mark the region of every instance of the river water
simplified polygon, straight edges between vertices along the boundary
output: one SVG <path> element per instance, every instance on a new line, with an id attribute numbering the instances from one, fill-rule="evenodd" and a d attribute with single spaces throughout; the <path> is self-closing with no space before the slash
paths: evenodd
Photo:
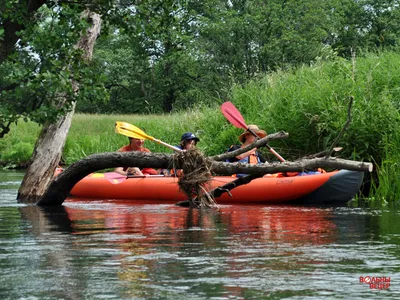
<path id="1" fill-rule="evenodd" d="M 68 200 L 62 207 L 47 209 L 35 206 L 18 204 L 15 200 L 23 173 L 0 170 L 0 299 L 279 299 L 283 298 L 300 299 L 359 299 L 400 299 L 400 211 L 395 209 L 298 207 L 294 206 L 234 205 L 223 205 L 217 210 L 192 210 L 168 204 L 151 204 L 105 200 L 95 202 Z"/>

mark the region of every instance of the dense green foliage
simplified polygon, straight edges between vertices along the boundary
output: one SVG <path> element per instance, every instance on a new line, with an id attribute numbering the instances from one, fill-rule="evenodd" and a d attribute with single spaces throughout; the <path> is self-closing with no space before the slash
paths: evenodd
<path id="1" fill-rule="evenodd" d="M 168 112 L 201 103 L 210 104 L 228 97 L 232 84 L 246 84 L 248 80 L 272 71 L 287 69 L 323 59 L 329 59 L 337 55 L 349 58 L 352 52 L 361 49 L 378 50 L 398 47 L 399 19 L 400 19 L 398 1 L 386 0 L 376 1 L 334 0 L 322 1 L 316 0 L 262 1 L 252 0 L 220 1 L 216 0 L 200 1 L 180 1 L 179 5 L 174 1 L 163 1 L 154 0 L 144 2 L 136 6 L 137 14 L 134 18 L 129 18 L 122 30 L 114 31 L 108 36 L 104 35 L 95 52 L 95 58 L 107 76 L 107 86 L 110 92 L 110 101 L 101 103 L 82 101 L 78 104 L 78 111 L 90 113 L 153 113 Z"/>
<path id="2" fill-rule="evenodd" d="M 102 98 L 107 97 L 102 81 L 103 77 L 93 73 L 93 69 L 82 58 L 82 53 L 75 46 L 85 29 L 89 26 L 85 18 L 81 18 L 81 14 L 85 7 L 86 1 L 81 1 L 80 6 L 73 3 L 65 4 L 60 1 L 16 1 L 8 0 L 1 3 L 0 11 L 0 138 L 9 131 L 10 123 L 22 120 L 31 120 L 40 124 L 53 121 L 60 115 L 69 110 L 72 101 L 79 101 L 86 97 L 95 97 Z M 92 1 L 92 3 L 99 3 L 99 8 L 108 1 Z M 79 84 L 80 88 L 77 92 L 74 84 Z"/>
<path id="3" fill-rule="evenodd" d="M 340 154 L 342 158 L 373 162 L 376 168 L 374 175 L 380 179 L 373 186 L 371 197 L 380 201 L 384 199 L 391 201 L 400 199 L 400 185 L 394 176 L 400 157 L 399 91 L 397 84 L 400 79 L 400 55 L 393 52 L 386 52 L 379 55 L 373 54 L 352 61 L 339 58 L 330 62 L 318 62 L 309 67 L 302 67 L 284 72 L 278 71 L 257 80 L 252 81 L 245 86 L 237 85 L 231 91 L 231 100 L 239 110 L 248 124 L 256 124 L 270 133 L 284 130 L 290 134 L 289 139 L 270 143 L 285 159 L 291 160 L 329 148 L 346 122 L 348 115 L 349 96 L 355 97 L 351 112 L 352 122 L 337 146 L 345 148 Z M 181 134 L 186 131 L 194 131 L 200 138 L 199 148 L 209 155 L 223 153 L 230 145 L 238 142 L 237 138 L 241 131 L 230 124 L 222 115 L 219 108 L 221 102 L 211 107 L 201 106 L 171 114 L 163 114 L 147 116 L 139 115 L 75 115 L 68 138 L 63 157 L 64 162 L 69 164 L 93 153 L 114 151 L 127 143 L 127 138 L 114 132 L 114 121 L 125 121 L 140 127 L 148 134 L 173 145 L 178 144 Z M 31 149 L 39 128 L 21 124 L 0 143 L 0 159 L 3 163 L 14 164 L 24 161 L 23 153 Z M 171 152 L 168 148 L 148 141 L 146 146 L 154 152 Z M 263 153 L 271 160 L 277 160 L 264 148 Z"/>
<path id="4" fill-rule="evenodd" d="M 229 97 L 232 85 L 240 85 L 272 71 L 288 69 L 335 56 L 350 57 L 352 50 L 367 49 L 371 51 L 398 48 L 400 13 L 399 0 L 302 0 L 273 1 L 250 0 L 189 0 L 177 1 L 171 0 L 123 1 L 95 0 L 91 1 L 45 0 L 24 1 L 4 0 L 0 11 L 0 138 L 8 132 L 10 124 L 19 120 L 31 120 L 40 124 L 52 121 L 70 108 L 71 101 L 78 100 L 78 111 L 90 113 L 154 113 L 169 112 L 201 104 L 209 105 Z M 81 13 L 88 9 L 100 13 L 103 20 L 102 36 L 97 45 L 92 63 L 84 62 L 81 53 L 74 47 L 88 25 Z M 74 84 L 79 86 L 79 90 L 74 90 Z"/>
<path id="5" fill-rule="evenodd" d="M 82 101 L 78 103 L 78 111 L 90 113 L 143 113 L 168 112 L 199 104 L 211 104 L 221 99 L 227 99 L 232 84 L 243 84 L 261 74 L 280 69 L 285 69 L 322 59 L 328 59 L 335 55 L 334 51 L 344 57 L 349 57 L 352 49 L 378 49 L 394 47 L 398 44 L 394 34 L 400 30 L 393 20 L 399 20 L 396 3 L 392 1 L 381 1 L 377 2 L 348 0 L 342 1 L 333 0 L 327 1 L 308 0 L 298 1 L 232 1 L 228 2 L 215 0 L 201 1 L 180 1 L 178 6 L 175 1 L 163 1 L 151 0 L 136 6 L 137 14 L 125 23 L 122 30 L 114 31 L 109 35 L 104 35 L 98 45 L 95 54 L 95 59 L 99 66 L 99 73 L 103 72 L 107 74 L 106 85 L 110 93 L 110 101 L 104 102 Z M 396 7 L 389 11 L 386 7 Z"/>
<path id="6" fill-rule="evenodd" d="M 351 156 L 355 159 L 375 160 L 379 164 L 382 151 L 385 146 L 381 136 L 391 137 L 398 132 L 400 98 L 398 86 L 400 64 L 396 63 L 400 56 L 394 53 L 387 53 L 383 55 L 376 55 L 372 54 L 354 61 L 348 61 L 340 58 L 328 63 L 316 64 L 310 67 L 303 67 L 290 72 L 273 74 L 265 77 L 261 80 L 253 81 L 243 88 L 238 86 L 234 91 L 234 99 L 241 103 L 240 110 L 246 114 L 255 117 L 255 122 L 273 130 L 283 130 L 291 133 L 292 137 L 285 143 L 293 155 L 293 149 L 299 148 L 301 153 L 327 148 L 335 138 L 347 119 L 347 109 L 350 96 L 354 96 L 355 101 L 352 110 L 352 122 L 350 128 L 341 142 L 347 158 Z M 260 104 L 264 109 L 260 110 Z"/>

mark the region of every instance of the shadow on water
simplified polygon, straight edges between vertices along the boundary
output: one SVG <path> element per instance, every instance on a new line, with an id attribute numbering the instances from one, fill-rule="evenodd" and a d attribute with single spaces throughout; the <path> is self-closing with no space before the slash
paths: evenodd
<path id="1" fill-rule="evenodd" d="M 76 248 L 71 240 L 68 236 L 73 232 L 72 223 L 65 206 L 56 207 L 41 207 L 34 205 L 19 207 L 22 220 L 28 221 L 29 225 L 29 230 L 35 237 L 33 249 L 23 251 L 26 255 L 31 256 L 30 260 L 36 261 L 33 265 L 34 270 L 29 270 L 30 268 L 26 266 L 25 271 L 27 278 L 31 278 L 30 281 L 35 283 L 40 287 L 32 287 L 25 282 L 21 283 L 20 288 L 25 289 L 22 294 L 29 295 L 29 297 L 65 299 L 83 299 L 82 292 L 77 287 L 87 280 L 86 274 L 77 267 L 74 261 L 74 252 Z"/>
<path id="2" fill-rule="evenodd" d="M 65 206 L 47 207 L 42 207 L 34 205 L 30 205 L 19 208 L 22 218 L 29 221 L 32 226 L 32 232 L 37 235 L 45 233 L 58 232 L 71 233 L 73 230 L 72 226 L 72 222 L 68 214 L 67 210 Z"/>

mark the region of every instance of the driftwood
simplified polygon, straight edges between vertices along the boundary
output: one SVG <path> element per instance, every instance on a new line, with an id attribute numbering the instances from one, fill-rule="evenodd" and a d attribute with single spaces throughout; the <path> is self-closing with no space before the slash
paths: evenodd
<path id="1" fill-rule="evenodd" d="M 348 114 L 347 119 L 343 127 L 327 152 L 325 156 L 325 158 L 328 158 L 332 153 L 334 148 L 337 144 L 347 129 L 351 122 L 351 109 L 353 104 L 354 98 L 352 95 L 350 98 L 348 109 Z"/>
<path id="2" fill-rule="evenodd" d="M 328 154 L 330 150 L 323 150 L 323 151 L 309 155 L 308 155 L 302 158 L 305 159 L 309 159 L 321 157 L 325 157 Z M 339 152 L 344 149 L 341 147 L 334 147 L 331 152 L 332 152 L 331 154 Z"/>
<path id="3" fill-rule="evenodd" d="M 45 193 L 37 203 L 39 205 L 45 205 L 52 206 L 61 205 L 68 195 L 70 191 L 76 183 L 89 174 L 96 171 L 111 168 L 123 166 L 136 166 L 140 168 L 148 167 L 159 168 L 166 168 L 172 164 L 172 155 L 170 154 L 135 152 L 111 152 L 91 155 L 72 164 L 56 177 L 53 180 L 48 187 Z"/>
<path id="4" fill-rule="evenodd" d="M 235 188 L 239 186 L 244 185 L 249 183 L 254 179 L 261 177 L 263 175 L 247 175 L 238 178 L 230 182 L 216 188 L 210 191 L 209 190 L 208 196 L 213 199 L 220 197 L 223 194 L 228 192 L 231 197 L 230 191 Z M 187 207 L 191 207 L 195 205 L 198 200 L 196 199 L 192 199 L 190 200 L 181 201 L 175 204 L 178 206 Z"/>
<path id="5" fill-rule="evenodd" d="M 215 207 L 216 205 L 214 197 L 210 196 L 208 189 L 205 188 L 205 185 L 212 180 L 211 161 L 204 156 L 198 149 L 194 148 L 185 151 L 177 152 L 174 156 L 174 163 L 180 165 L 182 169 L 182 173 L 179 177 L 178 185 L 180 190 L 186 194 L 190 200 L 188 200 L 192 207 L 200 208 Z"/>

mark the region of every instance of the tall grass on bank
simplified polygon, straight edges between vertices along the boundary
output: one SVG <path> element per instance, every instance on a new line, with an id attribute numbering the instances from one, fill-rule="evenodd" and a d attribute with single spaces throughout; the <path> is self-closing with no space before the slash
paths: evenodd
<path id="1" fill-rule="evenodd" d="M 388 203 L 400 200 L 400 177 L 398 174 L 400 167 L 400 132 L 399 132 L 393 136 L 393 139 L 385 141 L 385 153 L 384 158 L 381 163 L 381 165 L 377 166 L 377 172 L 378 180 L 372 184 L 371 198 L 376 204 L 380 205 L 384 205 Z"/>
<path id="2" fill-rule="evenodd" d="M 29 161 L 32 155 L 37 138 L 39 134 L 40 126 L 35 123 L 31 122 L 20 122 L 18 126 L 12 125 L 9 133 L 2 139 L 0 139 L 0 165 L 4 165 L 10 168 L 13 168 L 21 166 L 25 166 Z"/>
<path id="3" fill-rule="evenodd" d="M 216 104 L 215 108 L 203 107 L 193 110 L 184 111 L 174 114 L 150 115 L 99 115 L 75 114 L 72 123 L 67 139 L 62 157 L 63 163 L 68 165 L 91 154 L 115 151 L 128 143 L 128 138 L 114 132 L 115 121 L 124 121 L 139 127 L 147 134 L 172 145 L 178 145 L 181 137 L 184 132 L 190 131 L 196 134 L 202 141 L 197 146 L 206 153 L 210 155 L 224 152 L 227 147 L 222 141 L 215 143 L 218 139 L 216 137 L 232 127 L 219 112 L 219 108 Z M 26 162 L 30 157 L 41 128 L 32 123 L 20 122 L 17 127 L 13 127 L 8 135 L 2 140 L 0 145 L 1 153 L 0 160 L 3 164 L 11 167 Z M 146 141 L 145 146 L 153 152 L 173 152 L 168 148 L 151 141 Z M 25 149 L 17 152 L 13 149 Z M 238 136 L 241 131 L 237 130 Z"/>
<path id="4" fill-rule="evenodd" d="M 247 124 L 255 124 L 270 133 L 282 130 L 289 133 L 289 139 L 270 143 L 286 159 L 293 160 L 308 154 L 327 149 L 339 133 L 347 119 L 347 112 L 350 95 L 355 97 L 352 109 L 352 122 L 339 143 L 344 149 L 340 154 L 342 158 L 374 162 L 378 168 L 379 185 L 372 187 L 372 198 L 399 201 L 400 179 L 395 178 L 396 166 L 400 159 L 400 139 L 398 135 L 400 131 L 400 53 L 387 52 L 379 54 L 367 54 L 352 61 L 337 58 L 329 62 L 321 62 L 284 72 L 276 72 L 252 81 L 244 86 L 232 86 L 230 99 L 240 111 Z M 178 145 L 182 132 L 191 131 L 200 137 L 201 141 L 198 146 L 207 156 L 224 152 L 230 145 L 238 143 L 237 137 L 243 131 L 231 125 L 221 114 L 219 106 L 224 101 L 220 100 L 212 107 L 199 106 L 191 110 L 159 115 L 91 115 L 75 114 L 63 154 L 64 163 L 69 164 L 91 154 L 114 151 L 128 143 L 127 138 L 114 132 L 115 121 L 125 121 L 142 128 L 146 133 L 172 145 Z M 10 133 L 0 141 L 0 161 L 4 163 L 15 164 L 28 159 L 40 128 L 34 124 L 21 122 L 17 127 L 12 128 Z M 147 140 L 145 146 L 154 152 L 171 152 L 170 149 Z M 270 160 L 277 160 L 265 149 L 261 149 Z"/>
<path id="5" fill-rule="evenodd" d="M 292 159 L 307 153 L 316 152 L 327 148 L 333 141 L 347 120 L 347 110 L 350 96 L 354 96 L 354 102 L 352 110 L 352 122 L 340 142 L 340 146 L 344 147 L 343 157 L 359 160 L 374 161 L 380 164 L 384 154 L 384 136 L 390 137 L 399 130 L 400 78 L 400 54 L 394 53 L 385 53 L 380 55 L 370 54 L 363 58 L 358 58 L 355 62 L 355 74 L 352 70 L 353 63 L 339 58 L 332 62 L 316 64 L 310 67 L 304 67 L 285 73 L 275 73 L 252 82 L 244 87 L 237 86 L 233 89 L 232 98 L 234 102 L 246 118 L 248 123 L 256 123 L 269 132 L 284 130 L 290 134 L 290 138 L 282 142 L 271 143 L 287 157 Z"/>
<path id="6" fill-rule="evenodd" d="M 178 145 L 183 131 L 192 131 L 202 136 L 200 127 L 196 125 L 198 119 L 197 115 L 191 112 L 182 112 L 179 116 L 173 115 L 108 115 L 101 115 L 101 116 L 77 114 L 74 117 L 64 153 L 64 160 L 67 165 L 90 154 L 105 152 L 112 152 L 117 150 L 124 145 L 128 144 L 128 138 L 122 135 L 115 133 L 114 126 L 116 121 L 123 121 L 134 125 L 140 128 L 147 134 L 172 145 Z M 145 146 L 153 152 L 172 152 L 170 149 L 151 141 L 146 141 Z M 84 132 L 81 126 L 86 127 Z"/>

